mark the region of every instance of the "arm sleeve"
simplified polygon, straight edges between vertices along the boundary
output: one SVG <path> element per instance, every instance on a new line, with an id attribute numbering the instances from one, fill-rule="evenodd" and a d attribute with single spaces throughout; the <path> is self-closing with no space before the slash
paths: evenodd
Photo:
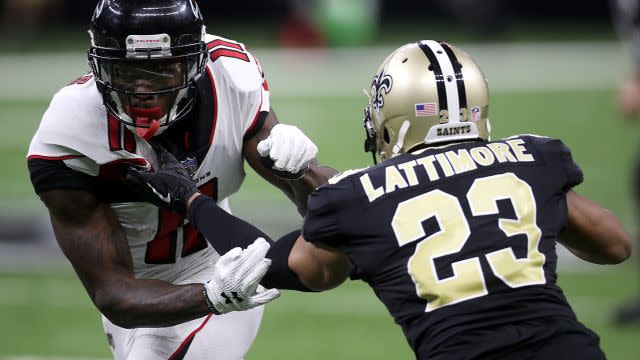
<path id="1" fill-rule="evenodd" d="M 218 253 L 223 254 L 236 247 L 240 247 L 245 248 L 254 242 L 259 237 L 263 237 L 271 244 L 273 244 L 273 240 L 263 232 L 249 223 L 230 214 L 220 207 L 210 198 L 206 196 L 199 196 L 192 203 L 189 210 L 189 220 L 205 237 Z"/>
<path id="2" fill-rule="evenodd" d="M 267 288 L 275 288 L 302 291 L 303 292 L 312 292 L 313 290 L 309 289 L 301 283 L 296 273 L 289 268 L 288 261 L 289 255 L 296 241 L 301 234 L 301 230 L 295 230 L 285 235 L 275 242 L 269 250 L 266 257 L 271 259 L 272 263 L 261 284 Z"/>
<path id="3" fill-rule="evenodd" d="M 33 158 L 28 160 L 28 168 L 32 184 L 36 193 L 40 193 L 55 189 L 63 189 L 86 190 L 96 194 L 98 189 L 97 180 L 95 177 L 75 171 L 66 166 L 63 160 L 48 160 Z"/>
<path id="4" fill-rule="evenodd" d="M 268 241 L 271 245 L 266 257 L 273 261 L 262 282 L 264 287 L 305 291 L 311 291 L 300 282 L 297 276 L 288 266 L 288 258 L 294 244 L 302 231 L 297 230 L 287 234 L 275 242 L 263 232 L 252 225 L 228 213 L 222 209 L 210 198 L 206 196 L 200 196 L 193 201 L 189 211 L 189 219 L 192 223 L 205 237 L 218 253 L 223 254 L 235 247 L 245 248 L 254 242 L 256 238 L 261 237 Z"/>

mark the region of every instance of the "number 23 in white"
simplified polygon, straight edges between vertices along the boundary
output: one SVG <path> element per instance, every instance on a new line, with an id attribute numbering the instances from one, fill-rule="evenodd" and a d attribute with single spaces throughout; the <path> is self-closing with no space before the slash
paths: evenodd
<path id="1" fill-rule="evenodd" d="M 456 197 L 439 190 L 434 190 L 425 194 L 406 200 L 398 205 L 392 221 L 393 230 L 400 246 L 420 239 L 414 253 L 408 261 L 408 271 L 416 287 L 417 295 L 427 300 L 426 313 L 439 308 L 486 295 L 488 292 L 478 256 L 452 263 L 453 276 L 441 280 L 438 276 L 434 262 L 436 258 L 460 252 L 471 234 L 468 222 L 464 215 L 460 202 Z M 506 235 L 506 243 L 513 235 L 524 234 L 527 238 L 528 250 L 526 258 L 517 259 L 510 246 L 484 255 L 496 277 L 512 288 L 546 283 L 543 267 L 546 257 L 537 249 L 541 238 L 541 230 L 536 224 L 536 203 L 530 186 L 511 172 L 498 175 L 476 179 L 466 195 L 471 212 L 475 216 L 498 214 L 497 200 L 509 199 L 515 211 L 516 219 L 498 218 L 498 226 Z M 425 238 L 422 222 L 434 216 L 441 230 Z"/>

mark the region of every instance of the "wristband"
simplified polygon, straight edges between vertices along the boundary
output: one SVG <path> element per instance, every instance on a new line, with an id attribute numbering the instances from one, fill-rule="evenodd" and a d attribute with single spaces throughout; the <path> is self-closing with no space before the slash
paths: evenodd
<path id="1" fill-rule="evenodd" d="M 212 303 L 207 294 L 207 290 L 206 286 L 205 286 L 202 292 L 205 302 L 210 313 L 212 313 L 216 315 L 220 315 L 222 313 L 215 309 L 215 308 Z"/>

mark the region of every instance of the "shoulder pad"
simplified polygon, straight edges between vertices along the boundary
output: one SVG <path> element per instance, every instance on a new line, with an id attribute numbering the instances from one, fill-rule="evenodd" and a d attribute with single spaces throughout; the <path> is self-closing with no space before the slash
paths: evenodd
<path id="1" fill-rule="evenodd" d="M 254 56 L 245 48 L 244 44 L 228 39 L 217 36 L 207 34 L 205 38 L 209 52 L 209 60 L 208 65 L 217 78 L 220 77 L 224 78 L 227 83 L 231 84 L 241 91 L 253 91 L 263 86 L 264 80 L 264 74 L 260 65 Z"/>
<path id="2" fill-rule="evenodd" d="M 561 169 L 563 176 L 562 188 L 566 190 L 578 185 L 583 182 L 584 176 L 582 170 L 574 161 L 571 150 L 559 139 L 552 138 L 533 135 L 520 135 L 519 137 L 533 144 L 538 151 L 545 158 L 548 163 Z"/>
<path id="3" fill-rule="evenodd" d="M 37 158 L 63 160 L 76 164 L 76 170 L 95 175 L 100 165 L 130 159 L 140 159 L 140 156 L 121 149 L 112 149 L 110 145 L 110 130 L 115 135 L 122 134 L 127 130 L 122 126 L 116 129 L 110 129 L 106 110 L 94 81 L 91 80 L 83 84 L 66 86 L 55 95 L 43 117 L 39 127 L 31 142 L 28 154 L 28 158 Z M 133 136 L 132 141 L 138 142 L 137 138 Z M 85 158 L 79 161 L 73 159 Z"/>

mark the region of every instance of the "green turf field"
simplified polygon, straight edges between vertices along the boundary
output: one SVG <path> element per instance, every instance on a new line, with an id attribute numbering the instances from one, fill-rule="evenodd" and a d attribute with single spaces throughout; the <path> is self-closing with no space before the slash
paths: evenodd
<path id="1" fill-rule="evenodd" d="M 246 359 L 411 359 L 411 353 L 400 331 L 369 289 L 362 283 L 348 282 L 339 288 L 323 294 L 303 294 L 285 291 L 279 299 L 267 306 L 260 332 Z M 0 335 L 0 360 L 29 355 L 31 359 L 51 357 L 70 359 L 87 358 L 107 359 L 109 355 L 98 314 L 75 276 L 68 272 L 51 272 L 47 273 L 0 273 L 0 322 L 4 325 Z M 629 296 L 639 279 L 636 272 L 629 266 L 593 273 L 560 273 L 560 282 L 581 321 L 600 335 L 603 349 L 611 360 L 636 359 L 637 345 L 640 329 L 614 327 L 610 323 L 611 312 L 621 299 Z"/>
<path id="2" fill-rule="evenodd" d="M 630 174 L 640 128 L 626 123 L 614 113 L 612 89 L 599 90 L 518 92 L 493 91 L 492 96 L 491 115 L 494 139 L 518 133 L 536 133 L 561 138 L 573 150 L 575 159 L 584 169 L 585 183 L 576 190 L 610 207 L 632 231 L 637 226 L 632 215 L 629 185 Z M 369 289 L 359 283 L 350 283 L 325 294 L 298 294 L 289 292 L 267 307 L 261 330 L 247 359 L 407 359 L 412 357 L 399 329 Z M 108 358 L 109 354 L 97 314 L 76 277 L 69 271 L 30 272 L 27 266 L 0 274 L 0 353 L 0 360 L 39 357 L 63 359 Z M 341 170 L 369 165 L 372 157 L 362 151 L 363 133 L 361 121 L 364 96 L 357 94 L 351 97 L 285 98 L 274 93 L 272 103 L 282 121 L 298 125 L 319 145 L 320 161 Z M 581 320 L 601 335 L 603 347 L 610 359 L 636 359 L 640 329 L 620 329 L 611 325 L 610 316 L 613 308 L 637 290 L 640 281 L 632 263 L 619 267 L 605 267 L 586 272 L 565 271 L 560 274 L 560 281 Z M 0 174 L 0 202 L 5 213 L 26 212 L 42 212 L 42 207 L 32 193 L 24 160 L 28 142 L 48 101 L 0 101 L 0 118 L 4 127 L 0 134 L 0 156 L 4 169 Z M 291 209 L 290 217 L 294 212 L 285 199 L 250 173 L 245 185 L 234 201 L 239 206 L 238 214 L 253 221 L 260 226 L 269 226 L 267 218 L 258 210 L 265 206 Z"/>

